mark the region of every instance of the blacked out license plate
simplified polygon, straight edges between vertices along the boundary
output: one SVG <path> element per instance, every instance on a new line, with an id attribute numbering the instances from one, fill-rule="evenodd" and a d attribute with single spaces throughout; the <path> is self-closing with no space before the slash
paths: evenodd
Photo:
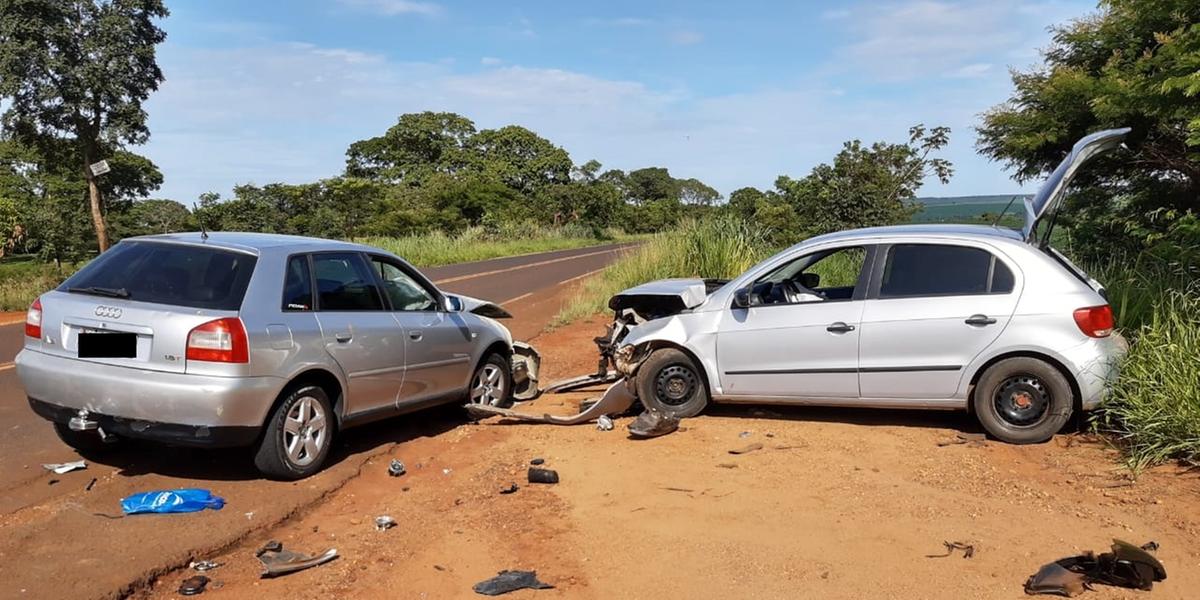
<path id="1" fill-rule="evenodd" d="M 137 342 L 137 335 L 133 333 L 101 333 L 81 332 L 78 336 L 78 357 L 83 358 L 136 358 Z"/>

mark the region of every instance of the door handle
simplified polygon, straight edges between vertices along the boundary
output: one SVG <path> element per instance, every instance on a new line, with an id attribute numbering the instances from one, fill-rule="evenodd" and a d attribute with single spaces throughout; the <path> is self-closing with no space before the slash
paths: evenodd
<path id="1" fill-rule="evenodd" d="M 352 340 L 352 333 L 348 332 L 343 332 L 341 333 L 336 333 L 335 338 L 338 343 L 346 343 Z"/>
<path id="2" fill-rule="evenodd" d="M 994 318 L 990 318 L 982 314 L 975 314 L 966 319 L 964 322 L 969 325 L 976 326 L 984 326 L 994 324 L 998 321 Z"/>
<path id="3" fill-rule="evenodd" d="M 855 326 L 847 324 L 843 322 L 836 322 L 831 324 L 826 328 L 828 332 L 839 333 L 846 333 L 855 330 Z"/>
<path id="4" fill-rule="evenodd" d="M 410 340 L 415 341 L 421 341 L 423 337 L 423 333 L 420 331 L 410 331 L 409 336 Z"/>

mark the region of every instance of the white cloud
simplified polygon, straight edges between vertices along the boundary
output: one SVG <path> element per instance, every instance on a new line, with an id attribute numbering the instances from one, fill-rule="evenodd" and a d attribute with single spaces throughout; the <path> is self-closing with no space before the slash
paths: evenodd
<path id="1" fill-rule="evenodd" d="M 977 78 L 994 76 L 993 69 L 994 65 L 987 63 L 973 63 L 956 68 L 947 74 L 948 77 L 957 78 Z"/>
<path id="2" fill-rule="evenodd" d="M 498 57 L 485 56 L 480 59 L 480 64 L 484 66 L 494 66 L 502 64 L 504 61 Z"/>
<path id="3" fill-rule="evenodd" d="M 678 30 L 670 33 L 668 36 L 669 41 L 674 44 L 684 46 L 698 44 L 704 40 L 703 34 L 692 30 Z"/>
<path id="4" fill-rule="evenodd" d="M 405 14 L 414 14 L 428 16 L 434 16 L 440 14 L 443 10 L 441 6 L 435 3 L 412 0 L 337 0 L 339 4 L 351 8 L 370 12 L 386 16 L 393 16 Z"/>

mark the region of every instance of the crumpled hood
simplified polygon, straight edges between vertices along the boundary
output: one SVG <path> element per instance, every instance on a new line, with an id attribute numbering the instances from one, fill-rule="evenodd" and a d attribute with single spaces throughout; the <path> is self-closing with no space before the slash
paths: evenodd
<path id="1" fill-rule="evenodd" d="M 462 304 L 462 311 L 468 312 L 495 319 L 511 318 L 513 316 L 509 312 L 498 305 L 494 303 L 464 295 L 458 294 L 448 294 L 448 295 L 457 297 Z"/>
<path id="2" fill-rule="evenodd" d="M 623 291 L 613 296 L 609 302 L 609 307 L 615 311 L 632 309 L 646 319 L 652 319 L 681 312 L 698 306 L 705 301 L 712 286 L 719 286 L 719 282 L 694 278 L 682 278 L 678 279 L 666 279 L 649 282 Z"/>

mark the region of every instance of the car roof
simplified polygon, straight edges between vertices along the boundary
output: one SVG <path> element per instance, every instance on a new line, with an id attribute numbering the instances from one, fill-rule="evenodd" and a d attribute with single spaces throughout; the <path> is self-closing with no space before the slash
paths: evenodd
<path id="1" fill-rule="evenodd" d="M 343 241 L 301 236 L 266 233 L 236 232 L 184 232 L 180 233 L 159 234 L 126 238 L 129 241 L 143 241 L 168 242 L 225 248 L 241 251 L 248 251 L 258 254 L 268 250 L 273 252 L 286 251 L 316 251 L 320 250 L 377 251 L 377 249 L 362 245 Z"/>
<path id="2" fill-rule="evenodd" d="M 948 224 L 910 224 L 864 228 L 835 232 L 814 237 L 804 241 L 805 246 L 813 243 L 871 238 L 923 237 L 971 238 L 990 240 L 1001 239 L 1015 241 L 1023 241 L 1021 233 L 1010 228 L 982 225 Z"/>

